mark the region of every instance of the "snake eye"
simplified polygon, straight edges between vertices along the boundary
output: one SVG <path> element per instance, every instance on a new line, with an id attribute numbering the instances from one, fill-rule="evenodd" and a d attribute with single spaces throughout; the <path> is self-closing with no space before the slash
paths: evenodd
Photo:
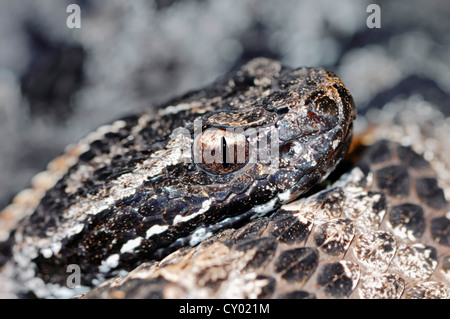
<path id="1" fill-rule="evenodd" d="M 248 143 L 244 134 L 231 130 L 226 130 L 213 128 L 209 128 L 196 137 L 193 144 L 194 152 L 194 160 L 201 168 L 208 172 L 221 175 L 228 174 L 238 170 L 247 164 L 249 156 Z"/>

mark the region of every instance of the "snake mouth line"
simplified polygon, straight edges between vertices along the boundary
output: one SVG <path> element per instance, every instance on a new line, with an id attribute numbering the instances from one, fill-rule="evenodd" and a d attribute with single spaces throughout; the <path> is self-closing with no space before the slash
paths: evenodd
<path id="1" fill-rule="evenodd" d="M 278 194 L 278 198 L 282 204 L 286 204 L 298 199 L 303 196 L 309 196 L 323 188 L 322 182 L 326 180 L 332 173 L 334 173 L 348 151 L 350 147 L 353 135 L 353 123 L 350 124 L 342 141 L 336 149 L 326 157 L 325 157 L 316 165 L 314 169 L 308 172 L 305 172 L 305 176 L 307 174 L 313 175 L 316 174 L 319 179 L 311 181 L 305 185 L 303 179 L 301 179 L 289 189 L 282 193 Z M 340 172 L 333 178 L 337 178 L 346 172 Z"/>
<path id="2" fill-rule="evenodd" d="M 221 230 L 238 226 L 247 221 L 257 219 L 269 215 L 274 212 L 283 204 L 286 204 L 299 198 L 305 191 L 301 190 L 307 186 L 302 183 L 306 182 L 304 181 L 305 174 L 294 186 L 284 193 L 280 193 L 270 199 L 265 203 L 258 205 L 243 213 L 232 217 L 227 217 L 213 225 L 199 227 L 191 234 L 183 238 L 179 238 L 168 247 L 157 250 L 154 256 L 159 257 L 186 245 L 194 246 L 213 235 Z M 320 174 L 324 174 L 320 181 L 325 180 L 330 173 L 334 170 L 339 161 L 349 148 L 353 132 L 353 126 L 351 123 L 345 137 L 339 147 L 327 158 L 319 162 L 314 171 Z M 339 158 L 328 172 L 320 172 L 328 163 L 331 158 L 338 158 Z M 309 179 L 306 179 L 308 184 L 311 183 Z M 310 189 L 309 184 L 307 189 Z M 292 191 L 297 188 L 297 191 Z"/>
<path id="3" fill-rule="evenodd" d="M 220 230 L 237 226 L 248 220 L 254 220 L 271 214 L 277 210 L 282 204 L 286 204 L 300 198 L 307 190 L 314 189 L 312 184 L 322 182 L 334 171 L 339 163 L 347 152 L 350 146 L 353 134 L 353 124 L 350 123 L 345 136 L 339 146 L 328 157 L 321 160 L 311 174 L 323 175 L 319 181 L 312 180 L 304 175 L 297 183 L 288 190 L 273 197 L 264 203 L 256 206 L 249 210 L 241 214 L 231 217 L 225 218 L 214 225 L 199 228 L 192 234 L 184 238 L 178 240 L 169 247 L 174 248 L 172 245 L 177 247 L 181 244 L 185 244 L 195 245 L 200 242 L 199 239 L 204 239 L 209 237 Z M 331 168 L 329 166 L 331 162 Z"/>

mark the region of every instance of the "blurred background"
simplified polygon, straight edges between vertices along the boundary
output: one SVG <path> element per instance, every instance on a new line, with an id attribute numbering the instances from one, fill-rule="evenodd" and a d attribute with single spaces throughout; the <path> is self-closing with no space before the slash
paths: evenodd
<path id="1" fill-rule="evenodd" d="M 413 98 L 423 100 L 437 106 L 447 117 L 450 113 L 450 2 L 446 0 L 421 1 L 305 0 L 265 1 L 261 0 L 41 0 L 0 0 L 0 209 L 7 204 L 18 191 L 29 186 L 33 175 L 45 169 L 48 162 L 63 152 L 65 147 L 99 126 L 125 115 L 155 108 L 166 99 L 208 84 L 222 74 L 257 56 L 275 58 L 290 66 L 322 66 L 334 71 L 348 87 L 356 101 L 361 122 L 369 110 L 383 107 L 387 103 Z M 81 29 L 69 29 L 66 24 L 68 4 L 77 3 L 81 9 Z M 368 29 L 366 22 L 369 15 L 365 10 L 373 2 L 381 7 L 381 28 Z"/>

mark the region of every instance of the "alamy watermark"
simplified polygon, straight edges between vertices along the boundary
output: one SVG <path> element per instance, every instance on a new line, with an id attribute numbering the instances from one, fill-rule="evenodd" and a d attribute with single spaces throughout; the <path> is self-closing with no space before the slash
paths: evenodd
<path id="1" fill-rule="evenodd" d="M 199 164 L 233 164 L 256 163 L 270 164 L 277 169 L 279 162 L 279 134 L 278 129 L 273 126 L 258 128 L 251 127 L 244 130 L 243 128 L 228 128 L 224 129 L 212 127 L 202 130 L 202 120 L 194 120 L 193 162 Z M 181 132 L 181 134 L 189 134 L 191 133 L 187 130 Z"/>
<path id="2" fill-rule="evenodd" d="M 67 275 L 66 284 L 67 287 L 72 289 L 81 287 L 81 270 L 79 265 L 75 264 L 69 264 L 66 268 L 66 272 L 71 274 Z"/>
<path id="3" fill-rule="evenodd" d="M 371 29 L 376 28 L 381 28 L 381 9 L 379 5 L 375 4 L 371 4 L 367 6 L 366 12 L 371 14 L 367 17 L 366 23 L 367 27 Z"/>
<path id="4" fill-rule="evenodd" d="M 71 29 L 76 28 L 78 29 L 81 28 L 81 9 L 79 5 L 75 4 L 71 4 L 67 6 L 66 12 L 71 14 L 66 18 L 66 23 L 67 27 Z"/>
<path id="5" fill-rule="evenodd" d="M 79 5 L 75 4 L 69 4 L 65 12 L 70 13 L 66 20 L 66 24 L 68 28 L 72 29 L 76 28 L 77 29 L 81 29 L 81 9 Z M 371 14 L 366 18 L 366 23 L 367 27 L 371 29 L 376 28 L 381 28 L 381 9 L 379 5 L 375 4 L 369 4 L 366 9 L 366 12 Z"/>

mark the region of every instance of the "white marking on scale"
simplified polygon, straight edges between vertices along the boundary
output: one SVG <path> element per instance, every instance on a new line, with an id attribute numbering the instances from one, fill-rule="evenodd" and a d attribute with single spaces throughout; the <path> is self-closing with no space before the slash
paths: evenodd
<path id="1" fill-rule="evenodd" d="M 53 254 L 51 249 L 49 248 L 43 248 L 45 249 L 41 249 L 40 252 L 44 258 L 50 258 Z"/>
<path id="2" fill-rule="evenodd" d="M 45 257 L 43 258 L 50 258 L 54 255 L 58 254 L 61 248 L 61 245 L 63 245 L 59 242 L 54 242 L 50 244 L 51 245 L 40 250 L 41 254 Z"/>
<path id="3" fill-rule="evenodd" d="M 255 206 L 253 209 L 255 212 L 255 213 L 251 218 L 252 220 L 257 218 L 265 216 L 268 213 L 274 210 L 275 206 L 278 201 L 278 197 L 274 197 L 273 199 L 268 202 L 267 203 Z"/>
<path id="4" fill-rule="evenodd" d="M 190 240 L 189 243 L 190 246 L 194 246 L 206 239 L 212 236 L 214 234 L 210 231 L 207 231 L 208 228 L 199 228 L 193 232 Z"/>
<path id="5" fill-rule="evenodd" d="M 137 167 L 133 174 L 140 173 L 144 174 L 148 177 L 152 177 L 162 173 L 165 168 L 170 165 L 175 165 L 183 162 L 191 157 L 190 151 L 193 141 L 188 134 L 190 133 L 183 128 L 176 128 L 171 135 L 171 139 L 167 144 L 166 148 L 151 154 L 150 158 Z"/>
<path id="6" fill-rule="evenodd" d="M 282 208 L 283 210 L 292 211 L 300 211 L 303 206 L 303 201 L 300 199 L 293 201 L 283 205 Z"/>
<path id="7" fill-rule="evenodd" d="M 148 239 L 152 236 L 158 234 L 159 234 L 167 230 L 169 226 L 167 225 L 162 226 L 160 225 L 153 225 L 153 226 L 149 228 L 146 232 L 146 239 Z"/>
<path id="8" fill-rule="evenodd" d="M 284 192 L 279 194 L 278 197 L 280 201 L 281 202 L 285 202 L 289 200 L 290 200 L 292 195 L 290 190 L 288 190 Z"/>
<path id="9" fill-rule="evenodd" d="M 159 116 L 162 116 L 170 114 L 175 114 L 181 111 L 189 110 L 195 107 L 199 107 L 203 105 L 202 104 L 198 102 L 194 102 L 190 103 L 183 103 L 176 105 L 172 106 L 172 105 L 160 110 L 158 113 Z"/>
<path id="10" fill-rule="evenodd" d="M 327 172 L 326 172 L 324 176 L 322 176 L 319 182 L 320 183 L 327 179 L 328 177 L 332 172 L 332 170 L 331 170 Z"/>
<path id="11" fill-rule="evenodd" d="M 141 236 L 130 240 L 123 244 L 120 250 L 120 252 L 121 254 L 126 253 L 132 253 L 136 247 L 137 247 L 141 244 L 142 240 Z"/>
<path id="12" fill-rule="evenodd" d="M 88 215 L 95 215 L 104 210 L 113 206 L 116 200 L 130 196 L 136 193 L 136 188 L 141 186 L 147 179 L 161 173 L 167 165 L 174 165 L 182 162 L 192 143 L 192 140 L 181 127 L 180 129 L 175 129 L 171 135 L 171 139 L 164 150 L 159 151 L 152 154 L 149 159 L 138 165 L 133 172 L 122 175 L 115 180 L 111 182 L 111 187 L 103 194 L 91 195 L 83 199 L 77 204 L 72 206 L 67 210 L 63 212 L 63 217 L 71 222 L 62 224 L 59 228 L 49 231 L 45 240 L 35 246 L 41 249 L 48 248 L 52 242 L 60 242 L 70 234 L 74 234 L 79 233 L 83 228 Z M 210 202 L 206 202 L 197 214 L 200 214 L 209 209 Z M 141 117 L 140 122 L 147 122 L 147 118 Z M 191 217 L 181 218 L 182 222 L 195 216 L 189 216 Z M 50 255 L 51 251 L 45 251 L 45 255 Z M 180 150 L 180 145 L 185 146 Z"/>
<path id="13" fill-rule="evenodd" d="M 100 266 L 99 267 L 99 271 L 103 273 L 107 273 L 108 272 L 112 269 L 117 267 L 118 265 L 120 256 L 118 254 L 114 254 L 110 256 L 107 259 L 102 261 Z"/>
<path id="14" fill-rule="evenodd" d="M 184 222 L 193 218 L 197 216 L 198 215 L 202 214 L 208 210 L 209 209 L 212 202 L 212 199 L 207 199 L 209 200 L 205 200 L 202 204 L 202 207 L 195 213 L 189 214 L 191 215 L 184 216 L 176 215 L 173 221 L 173 225 L 175 225 L 181 222 Z"/>
<path id="15" fill-rule="evenodd" d="M 332 148 L 335 149 L 336 149 L 339 144 L 339 140 L 334 140 L 332 143 Z"/>

